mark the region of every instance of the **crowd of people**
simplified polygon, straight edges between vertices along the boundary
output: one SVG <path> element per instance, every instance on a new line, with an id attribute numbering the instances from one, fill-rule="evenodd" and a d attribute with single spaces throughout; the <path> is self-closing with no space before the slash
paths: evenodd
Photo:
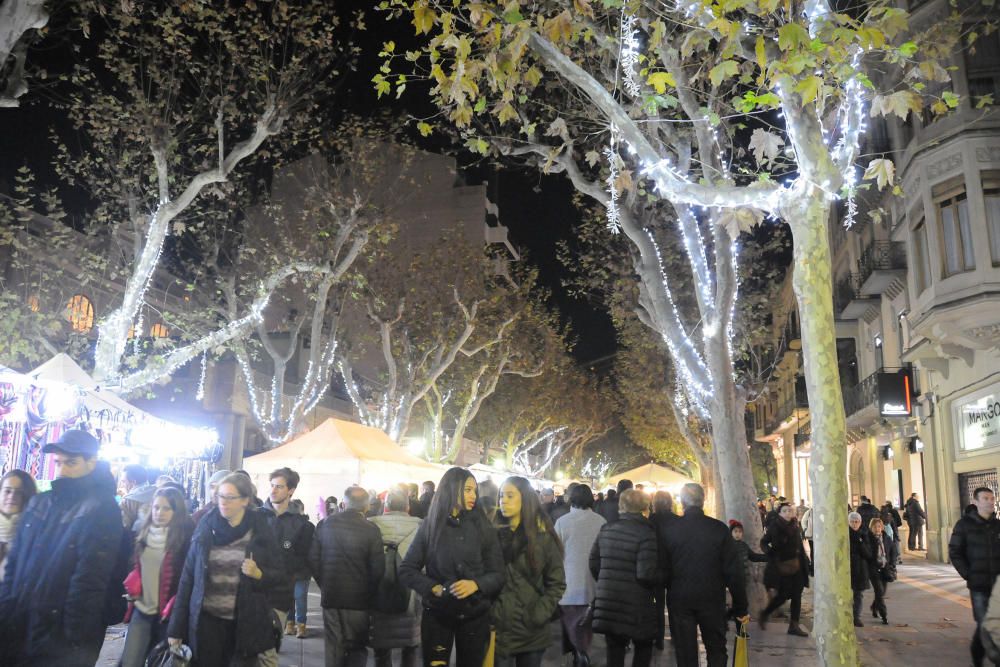
<path id="1" fill-rule="evenodd" d="M 326 666 L 362 667 L 371 648 L 378 667 L 391 667 L 396 650 L 402 666 L 457 664 L 462 667 L 538 667 L 553 641 L 552 623 L 560 623 L 563 654 L 571 654 L 574 667 L 590 667 L 594 633 L 605 635 L 608 667 L 624 666 L 629 650 L 633 667 L 647 667 L 669 633 L 679 667 L 697 666 L 699 634 L 711 667 L 727 664 L 727 624 L 749 622 L 747 591 L 752 562 L 765 563 L 763 582 L 771 597 L 757 618 L 761 629 L 788 603 L 788 635 L 808 637 L 800 622 L 802 594 L 813 572 L 812 509 L 776 498 L 762 502 L 760 552 L 744 541 L 744 526 L 733 520 L 726 524 L 704 514 L 705 490 L 692 482 L 681 489 L 677 514 L 673 496 L 662 489 L 652 495 L 624 480 L 606 496 L 574 483 L 559 497 L 547 489 L 537 493 L 526 478 L 510 476 L 499 487 L 455 466 L 438 483 L 398 484 L 379 495 L 355 485 L 321 503 L 315 526 L 295 496 L 300 475 L 287 467 L 272 471 L 265 501 L 244 471 L 217 471 L 209 481 L 209 502 L 195 512 L 179 483 L 136 466 L 126 466 L 117 482 L 109 466 L 97 459 L 98 441 L 85 431 L 68 431 L 60 441 L 46 446 L 58 474 L 49 491 L 38 493 L 32 476 L 18 469 L 5 474 L 0 487 L 0 665 L 92 666 L 99 656 L 108 624 L 127 623 L 120 667 L 142 667 L 153 652 L 171 650 L 200 666 L 243 665 L 277 666 L 282 636 L 307 637 L 307 594 L 311 579 L 319 586 Z M 974 662 L 1000 657 L 1000 596 L 991 596 L 1000 567 L 1000 529 L 993 491 L 982 487 L 952 533 L 949 556 L 969 586 L 977 629 L 972 646 Z M 886 588 L 896 577 L 902 519 L 891 503 L 878 509 L 866 497 L 847 515 L 855 626 L 861 626 L 864 591 L 873 590 L 872 615 L 887 624 Z M 914 493 L 904 510 L 908 523 L 927 519 Z"/>

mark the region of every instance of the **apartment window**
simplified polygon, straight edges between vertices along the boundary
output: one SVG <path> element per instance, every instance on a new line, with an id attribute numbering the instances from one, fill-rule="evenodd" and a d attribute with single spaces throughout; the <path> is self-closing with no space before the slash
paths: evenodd
<path id="1" fill-rule="evenodd" d="M 93 327 L 94 321 L 94 309 L 90 300 L 85 295 L 75 295 L 70 300 L 67 305 L 66 315 L 71 325 L 73 331 L 80 333 L 89 333 Z"/>
<path id="2" fill-rule="evenodd" d="M 983 172 L 982 181 L 983 185 L 986 220 L 989 235 L 992 264 L 1000 267 L 1000 171 Z"/>
<path id="3" fill-rule="evenodd" d="M 154 338 L 165 338 L 169 336 L 169 330 L 163 323 L 157 323 L 152 325 L 150 329 L 150 336 Z"/>
<path id="4" fill-rule="evenodd" d="M 912 267 L 917 295 L 921 294 L 931 283 L 931 267 L 927 236 L 927 230 L 922 217 L 914 228 L 912 233 L 913 253 L 915 261 Z"/>
<path id="5" fill-rule="evenodd" d="M 966 50 L 965 57 L 969 94 L 973 99 L 973 105 L 978 101 L 974 98 L 991 95 L 994 104 L 1000 103 L 1000 33 L 994 32 L 990 35 L 980 35 L 972 46 Z"/>
<path id="6" fill-rule="evenodd" d="M 945 277 L 975 269 L 973 242 L 966 192 L 962 181 L 959 177 L 935 187 L 933 192 L 938 218 L 941 243 L 943 273 Z"/>

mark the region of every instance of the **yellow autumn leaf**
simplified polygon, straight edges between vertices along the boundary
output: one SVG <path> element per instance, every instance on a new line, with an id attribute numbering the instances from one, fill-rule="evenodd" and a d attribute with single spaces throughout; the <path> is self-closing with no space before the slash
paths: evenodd
<path id="1" fill-rule="evenodd" d="M 823 81 L 819 76 L 813 75 L 802 80 L 796 85 L 794 90 L 799 94 L 802 100 L 803 104 L 808 104 L 816 100 L 822 87 Z"/>
<path id="2" fill-rule="evenodd" d="M 433 131 L 433 126 L 426 122 L 421 121 L 417 123 L 417 128 L 422 137 L 426 137 L 430 135 Z"/>
<path id="3" fill-rule="evenodd" d="M 565 10 L 553 18 L 547 20 L 544 27 L 546 35 L 553 44 L 557 44 L 563 41 L 568 41 L 572 35 L 572 17 L 569 10 Z"/>
<path id="4" fill-rule="evenodd" d="M 647 82 L 655 89 L 657 93 L 661 94 L 665 93 L 667 85 L 668 86 L 676 88 L 676 82 L 672 73 L 664 71 L 659 71 L 649 75 Z"/>
<path id="5" fill-rule="evenodd" d="M 421 3 L 414 6 L 413 11 L 413 19 L 411 22 L 415 27 L 417 35 L 428 33 L 433 29 L 434 23 L 437 18 L 436 12 L 425 4 Z"/>

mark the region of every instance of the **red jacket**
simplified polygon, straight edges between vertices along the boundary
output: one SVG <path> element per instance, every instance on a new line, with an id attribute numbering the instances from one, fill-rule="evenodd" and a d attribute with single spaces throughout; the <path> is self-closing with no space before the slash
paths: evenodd
<path id="1" fill-rule="evenodd" d="M 168 550 L 165 554 L 161 566 L 159 580 L 159 588 L 160 618 L 161 622 L 166 622 L 169 618 L 177 591 L 187 550 L 186 546 L 180 552 L 180 557 Z M 123 583 L 127 594 L 134 599 L 140 598 L 142 594 L 141 561 L 137 552 L 133 560 L 133 569 Z M 127 624 L 130 620 L 134 607 L 134 603 L 130 601 L 123 622 Z"/>

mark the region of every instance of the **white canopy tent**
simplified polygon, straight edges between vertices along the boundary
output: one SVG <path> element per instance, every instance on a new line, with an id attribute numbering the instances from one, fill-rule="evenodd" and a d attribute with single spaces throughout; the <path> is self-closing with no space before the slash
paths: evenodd
<path id="1" fill-rule="evenodd" d="M 278 468 L 288 467 L 300 474 L 300 482 L 295 496 L 304 503 L 308 514 L 315 515 L 317 501 L 332 495 L 341 501 L 344 490 L 351 485 L 357 485 L 380 492 L 397 483 L 420 483 L 426 480 L 438 481 L 447 467 L 430 463 L 417 457 L 395 443 L 381 430 L 342 420 L 329 418 L 311 431 L 285 444 L 263 453 L 245 459 L 244 468 L 251 476 L 262 498 L 267 495 L 269 488 L 269 474 Z"/>
<path id="2" fill-rule="evenodd" d="M 654 463 L 650 463 L 615 475 L 606 480 L 608 484 L 613 486 L 623 479 L 631 480 L 635 484 L 643 484 L 645 488 L 653 487 L 657 489 L 669 491 L 675 495 L 684 484 L 695 482 L 696 481 L 668 467 Z"/>

